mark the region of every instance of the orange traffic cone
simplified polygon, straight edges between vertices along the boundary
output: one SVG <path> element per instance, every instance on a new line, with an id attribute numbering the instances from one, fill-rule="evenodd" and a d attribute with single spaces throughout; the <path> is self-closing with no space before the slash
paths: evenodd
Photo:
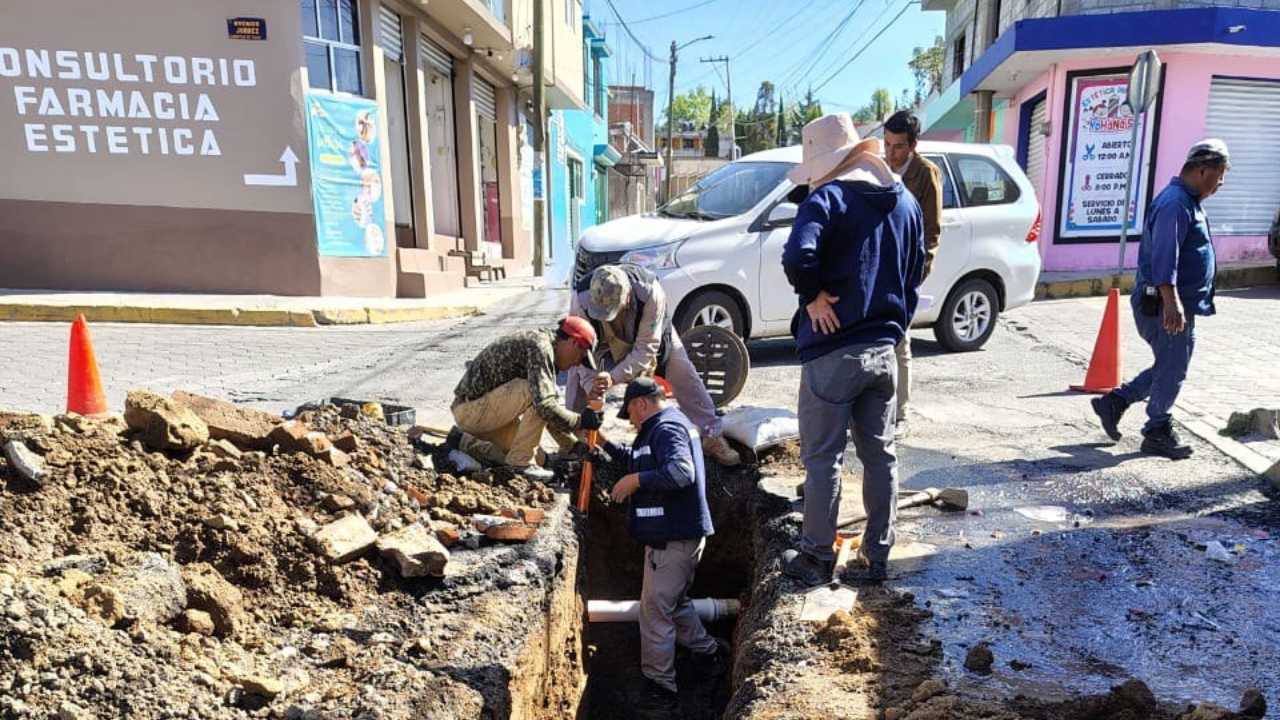
<path id="1" fill-rule="evenodd" d="M 1111 288 L 1100 329 L 1095 345 L 1091 361 L 1083 385 L 1074 385 L 1069 388 L 1074 391 L 1100 394 L 1109 392 L 1122 384 L 1121 367 L 1119 313 L 1119 289 Z"/>
<path id="2" fill-rule="evenodd" d="M 106 414 L 108 409 L 90 334 L 84 315 L 80 314 L 72 324 L 69 354 L 67 412 L 88 416 Z"/>

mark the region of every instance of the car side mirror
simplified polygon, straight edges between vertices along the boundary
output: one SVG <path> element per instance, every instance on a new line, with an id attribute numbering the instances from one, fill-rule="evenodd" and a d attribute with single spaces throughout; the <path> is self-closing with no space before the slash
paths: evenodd
<path id="1" fill-rule="evenodd" d="M 766 223 L 770 227 L 782 227 L 792 225 L 796 217 L 798 205 L 790 202 L 782 202 L 770 210 Z"/>

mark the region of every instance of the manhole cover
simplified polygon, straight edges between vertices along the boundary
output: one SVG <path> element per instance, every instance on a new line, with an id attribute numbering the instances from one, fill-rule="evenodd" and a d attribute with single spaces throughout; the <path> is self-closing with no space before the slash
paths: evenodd
<path id="1" fill-rule="evenodd" d="M 683 334 L 681 339 L 692 362 L 717 408 L 725 406 L 734 400 L 744 388 L 750 367 L 749 354 L 743 341 L 730 330 L 716 326 L 696 326 Z"/>

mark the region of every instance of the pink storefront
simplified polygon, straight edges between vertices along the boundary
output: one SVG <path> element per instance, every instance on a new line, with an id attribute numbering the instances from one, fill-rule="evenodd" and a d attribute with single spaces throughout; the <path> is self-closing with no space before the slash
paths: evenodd
<path id="1" fill-rule="evenodd" d="M 1041 248 L 1045 271 L 1107 270 L 1116 267 L 1124 194 L 1124 173 L 1129 157 L 1134 118 L 1123 102 L 1127 72 L 1136 55 L 1154 48 L 1164 64 L 1161 92 L 1154 106 L 1138 120 L 1139 129 L 1130 238 L 1139 234 L 1146 204 L 1179 172 L 1188 147 L 1202 137 L 1222 137 L 1232 150 L 1233 168 L 1223 189 L 1206 203 L 1220 263 L 1269 259 L 1266 236 L 1280 206 L 1280 12 L 1227 8 L 1205 8 L 1040 19 L 1017 22 L 963 75 L 959 96 L 992 91 L 991 135 L 995 141 L 1013 146 L 1041 201 L 1043 217 Z M 934 139 L 964 139 L 965 128 L 939 122 L 925 134 Z M 1125 267 L 1134 267 L 1137 242 L 1129 243 Z"/>

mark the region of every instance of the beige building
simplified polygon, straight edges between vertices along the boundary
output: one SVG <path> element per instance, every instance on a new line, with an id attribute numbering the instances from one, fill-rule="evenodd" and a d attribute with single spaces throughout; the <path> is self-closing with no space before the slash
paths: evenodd
<path id="1" fill-rule="evenodd" d="M 528 274 L 532 270 L 535 167 L 532 138 L 533 1 L 544 1 L 547 97 L 550 108 L 583 108 L 582 8 L 580 0 L 203 0 L 197 3 L 158 3 L 153 0 L 45 0 L 0 6 L 0 148 L 10 165 L 0 182 L 1 287 L 18 288 L 389 296 L 417 297 L 462 287 L 467 275 Z M 308 96 L 364 97 L 376 103 L 377 172 L 362 189 L 380 199 L 381 217 L 363 219 L 378 239 L 359 257 L 325 253 L 317 232 L 316 198 L 311 163 L 325 149 L 308 147 Z"/>

